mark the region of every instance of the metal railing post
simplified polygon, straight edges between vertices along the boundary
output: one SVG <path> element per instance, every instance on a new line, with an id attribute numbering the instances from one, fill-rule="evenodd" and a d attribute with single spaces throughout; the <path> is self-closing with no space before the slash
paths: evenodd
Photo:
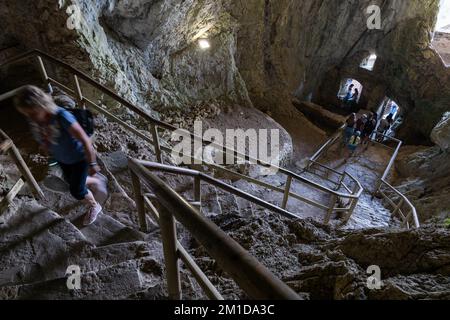
<path id="1" fill-rule="evenodd" d="M 79 80 L 77 76 L 78 75 L 74 75 L 75 92 L 77 101 L 80 108 L 85 109 L 86 109 L 86 107 Z"/>
<path id="2" fill-rule="evenodd" d="M 13 143 L 8 151 L 10 155 L 13 160 L 24 178 L 28 183 L 30 186 L 32 190 L 37 196 L 40 199 L 45 199 L 45 196 L 42 190 L 39 186 L 31 172 L 26 164 L 17 148 L 16 148 L 14 144 Z"/>
<path id="3" fill-rule="evenodd" d="M 351 205 L 348 211 L 347 216 L 345 220 L 347 222 L 349 221 L 359 201 L 359 198 L 355 198 L 351 200 Z M 359 185 L 356 183 L 352 190 L 352 195 L 355 195 L 357 192 L 359 188 Z"/>
<path id="4" fill-rule="evenodd" d="M 172 214 L 165 209 L 160 210 L 160 225 L 163 244 L 164 258 L 165 259 L 167 283 L 168 287 L 169 299 L 174 300 L 181 300 L 181 287 L 179 265 L 177 246 L 176 226 L 176 222 Z"/>
<path id="5" fill-rule="evenodd" d="M 382 179 L 378 179 L 380 180 L 378 181 L 375 189 L 372 195 L 372 200 L 376 197 L 380 190 L 383 184 L 383 180 Z"/>
<path id="6" fill-rule="evenodd" d="M 44 82 L 50 92 L 53 92 L 53 89 L 44 64 L 42 58 L 39 56 L 36 57 L 36 58 L 38 65 L 39 71 Z"/>
<path id="7" fill-rule="evenodd" d="M 338 197 L 337 196 L 333 194 L 331 198 L 330 205 L 330 206 L 327 212 L 324 222 L 325 225 L 328 225 L 331 219 L 331 216 L 335 208 L 335 206 L 337 202 Z"/>
<path id="8" fill-rule="evenodd" d="M 131 170 L 130 171 L 131 177 L 134 195 L 135 195 L 135 200 L 138 213 L 139 222 L 141 231 L 143 232 L 147 232 L 148 230 L 145 209 L 145 203 L 144 198 L 142 192 L 142 188 L 140 180 L 138 176 Z"/>
<path id="9" fill-rule="evenodd" d="M 289 175 L 287 178 L 286 184 L 283 201 L 282 204 L 282 209 L 286 209 L 287 207 L 288 202 L 289 198 L 290 191 L 292 183 L 292 176 Z"/>
<path id="10" fill-rule="evenodd" d="M 162 164 L 163 164 L 163 161 L 162 156 L 160 143 L 158 131 L 158 127 L 155 125 L 151 125 L 151 130 L 150 130 L 152 135 L 153 143 L 155 150 L 157 161 Z"/>
<path id="11" fill-rule="evenodd" d="M 354 211 L 355 210 L 358 203 L 358 199 L 356 198 L 357 199 L 352 199 L 351 203 L 352 203 L 347 213 L 347 215 L 345 219 L 345 223 L 347 223 L 350 219 Z"/>
<path id="12" fill-rule="evenodd" d="M 201 212 L 201 178 L 198 176 L 197 175 L 194 179 L 194 201 L 199 204 L 196 206 L 199 211 Z"/>

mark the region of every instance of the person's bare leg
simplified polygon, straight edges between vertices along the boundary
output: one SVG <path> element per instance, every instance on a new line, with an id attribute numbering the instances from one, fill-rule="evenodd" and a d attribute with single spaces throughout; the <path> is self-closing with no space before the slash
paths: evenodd
<path id="1" fill-rule="evenodd" d="M 106 201 L 108 196 L 108 192 L 106 182 L 101 179 L 97 177 L 95 177 L 89 176 L 86 181 L 86 184 L 89 190 L 91 190 L 96 200 L 103 206 Z"/>
<path id="2" fill-rule="evenodd" d="M 90 187 L 96 188 L 95 187 L 101 184 L 100 180 L 98 178 L 90 176 L 88 176 L 86 180 L 86 184 L 89 189 L 91 189 Z"/>

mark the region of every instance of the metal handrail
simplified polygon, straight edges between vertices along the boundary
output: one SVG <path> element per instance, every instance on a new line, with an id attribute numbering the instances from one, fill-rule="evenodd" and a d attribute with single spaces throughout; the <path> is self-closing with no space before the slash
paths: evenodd
<path id="1" fill-rule="evenodd" d="M 309 158 L 310 163 L 313 162 L 317 162 L 320 157 L 341 137 L 344 130 L 346 126 L 345 125 L 338 129 L 338 130 L 332 137 L 325 142 L 313 156 Z"/>
<path id="2" fill-rule="evenodd" d="M 15 63 L 34 57 L 42 57 L 66 69 L 98 90 L 102 91 L 127 108 L 142 117 L 151 124 L 170 131 L 182 130 L 180 132 L 182 132 L 197 140 L 201 140 L 209 145 L 231 152 L 233 152 L 239 157 L 253 161 L 260 165 L 276 169 L 280 172 L 290 176 L 314 187 L 322 188 L 322 191 L 333 193 L 337 196 L 342 197 L 346 197 L 347 195 L 338 193 L 333 190 L 329 189 L 296 174 L 284 168 L 281 168 L 252 157 L 248 155 L 241 154 L 222 145 L 218 144 L 213 141 L 204 141 L 202 137 L 197 136 L 187 130 L 181 129 L 177 127 L 156 119 L 140 108 L 137 107 L 115 93 L 113 91 L 94 80 L 84 73 L 78 70 L 72 66 L 39 50 L 34 49 L 0 64 L 0 68 Z M 57 82 L 47 76 L 46 81 L 53 82 Z M 85 101 L 95 105 L 97 105 L 91 101 Z M 81 100 L 86 100 L 84 96 Z M 99 110 L 104 109 L 100 107 Z M 323 190 L 324 187 L 327 190 Z"/>
<path id="3" fill-rule="evenodd" d="M 154 171 L 161 171 L 167 173 L 175 174 L 192 177 L 196 177 L 205 182 L 244 199 L 250 201 L 255 204 L 272 211 L 283 215 L 288 218 L 297 218 L 299 217 L 290 212 L 275 205 L 270 203 L 239 189 L 232 186 L 222 181 L 212 177 L 202 172 L 195 170 L 188 169 L 166 165 L 148 161 L 140 160 L 135 160 L 140 164 L 147 169 Z"/>
<path id="4" fill-rule="evenodd" d="M 409 230 L 410 226 L 409 220 L 412 220 L 412 224 L 419 229 L 420 225 L 416 209 L 409 199 L 397 189 L 387 182 L 387 178 L 391 170 L 395 163 L 395 161 L 403 144 L 402 140 L 388 136 L 379 132 L 374 132 L 375 137 L 372 142 L 385 146 L 385 145 L 377 141 L 377 137 L 381 137 L 385 140 L 389 140 L 397 144 L 390 159 L 377 184 L 377 186 L 373 195 L 380 193 L 383 197 L 393 208 L 392 214 L 393 216 L 399 213 L 404 223 Z M 318 162 L 319 158 L 330 149 L 333 144 L 337 141 L 342 134 L 345 127 L 345 125 L 339 129 L 339 131 L 328 140 L 324 144 L 309 160 L 308 170 L 314 165 L 318 165 L 326 169 L 330 172 L 336 173 L 336 170 L 330 168 Z M 400 202 L 397 204 L 385 193 L 381 191 L 382 186 L 385 186 L 400 198 Z M 401 208 L 407 206 L 407 210 L 411 213 L 408 215 L 403 215 Z M 344 183 L 343 187 L 348 190 Z"/>
<path id="5" fill-rule="evenodd" d="M 129 159 L 129 167 L 136 183 L 135 189 L 142 191 L 141 181 L 155 194 L 158 202 L 162 209 L 158 210 L 166 263 L 166 268 L 169 291 L 171 299 L 181 299 L 181 291 L 178 262 L 179 258 L 179 251 L 176 236 L 175 218 L 181 223 L 218 263 L 246 293 L 250 298 L 257 299 L 296 300 L 301 299 L 294 291 L 274 275 L 214 223 L 204 217 L 192 206 L 169 186 L 143 166 L 140 161 Z M 135 194 L 137 204 L 141 211 L 145 208 L 142 193 Z M 178 168 L 174 172 L 181 172 L 195 177 L 201 174 L 197 172 Z"/>
<path id="6" fill-rule="evenodd" d="M 411 228 L 410 220 L 412 220 L 412 225 L 416 228 L 420 228 L 420 224 L 415 206 L 411 202 L 408 198 L 397 189 L 382 178 L 382 184 L 378 191 L 388 202 L 394 209 L 392 214 L 395 215 L 399 214 L 400 217 L 406 228 L 409 229 Z M 399 203 L 397 205 L 391 197 L 381 190 L 383 185 L 387 187 L 391 191 L 395 193 L 400 199 Z M 407 216 L 402 209 L 403 206 L 406 206 L 409 213 Z"/>
<path id="7" fill-rule="evenodd" d="M 387 139 L 396 143 L 396 146 L 388 164 L 380 178 L 376 188 L 373 194 L 374 197 L 377 194 L 381 194 L 386 201 L 394 208 L 393 215 L 399 213 L 407 229 L 409 229 L 411 224 L 408 221 L 412 219 L 413 224 L 415 228 L 420 228 L 420 223 L 418 218 L 417 211 L 415 207 L 407 197 L 397 189 L 388 183 L 387 179 L 393 167 L 398 156 L 400 150 L 404 142 L 396 138 L 385 135 L 379 132 L 375 133 L 375 141 L 377 136 Z M 400 202 L 396 205 L 394 199 L 381 190 L 384 185 L 400 198 Z M 410 211 L 410 215 L 404 216 L 401 209 L 405 204 L 408 208 L 409 213 Z"/>
<path id="8" fill-rule="evenodd" d="M 161 146 L 159 136 L 158 127 L 172 132 L 177 130 L 198 141 L 228 152 L 233 153 L 235 157 L 239 157 L 265 167 L 270 167 L 287 176 L 286 188 L 283 190 L 271 186 L 272 190 L 282 192 L 286 195 L 283 204 L 284 210 L 290 196 L 292 196 L 309 204 L 314 205 L 320 208 L 324 207 L 290 192 L 290 187 L 293 180 L 298 181 L 320 191 L 328 193 L 334 198 L 349 199 L 357 202 L 362 192 L 352 194 L 343 193 L 329 188 L 290 171 L 273 165 L 229 149 L 212 141 L 205 141 L 200 137 L 186 130 L 181 130 L 174 126 L 161 121 L 154 118 L 146 112 L 132 104 L 114 92 L 68 64 L 39 50 L 33 50 L 11 59 L 0 65 L 0 68 L 15 63 L 32 58 L 36 58 L 43 78 L 47 85 L 55 84 L 76 95 L 77 98 L 81 105 L 88 104 L 96 110 L 135 134 L 142 138 L 147 142 L 154 146 L 156 155 L 159 162 L 163 162 L 161 152 L 171 152 L 171 147 Z M 151 126 L 151 139 L 141 132 L 112 114 L 110 112 L 83 96 L 80 85 L 80 79 L 109 96 L 127 108 L 145 119 Z M 42 58 L 55 64 L 71 72 L 74 76 L 75 90 L 71 89 L 48 76 Z M 245 176 L 247 181 L 261 185 L 265 183 L 258 180 Z M 214 168 L 226 172 L 230 170 L 216 165 Z M 358 185 L 359 183 L 354 177 L 350 176 Z M 10 97 L 12 95 L 8 94 L 6 96 Z"/>

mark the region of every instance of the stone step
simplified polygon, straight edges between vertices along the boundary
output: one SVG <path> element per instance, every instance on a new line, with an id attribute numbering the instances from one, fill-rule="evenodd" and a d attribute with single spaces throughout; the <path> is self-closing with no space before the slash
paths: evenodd
<path id="1" fill-rule="evenodd" d="M 221 189 L 217 189 L 218 197 L 222 212 L 223 213 L 239 214 L 240 212 L 240 208 L 238 204 L 238 197 L 233 194 L 230 193 L 222 190 Z M 226 183 L 232 185 L 231 181 L 223 181 Z"/>
<path id="2" fill-rule="evenodd" d="M 15 211 L 0 227 L 0 286 L 4 285 L 33 282 L 37 279 L 46 280 L 58 277 L 65 273 L 66 267 L 71 264 L 69 260 L 71 256 L 77 256 L 82 252 L 94 247 L 88 240 L 71 222 L 64 219 L 53 211 L 43 207 L 33 200 L 19 201 Z"/>
<path id="3" fill-rule="evenodd" d="M 349 222 L 345 227 L 347 229 L 351 229 L 358 228 L 356 229 L 367 228 L 396 228 L 400 226 L 399 222 L 395 220 L 391 219 L 391 214 L 389 210 L 384 207 L 380 200 L 376 199 L 376 198 L 372 200 L 371 195 L 367 193 L 363 193 L 353 214 Z"/>
<path id="4" fill-rule="evenodd" d="M 87 251 L 81 256 L 69 260 L 74 265 L 79 265 L 83 273 L 92 272 L 96 272 L 114 265 L 122 263 L 126 261 L 143 259 L 144 260 L 153 261 L 155 266 L 159 265 L 161 267 L 160 263 L 162 263 L 163 257 L 163 251 L 161 242 L 156 240 L 148 242 L 139 241 L 135 242 L 114 244 L 91 249 Z"/>
<path id="5" fill-rule="evenodd" d="M 218 191 L 216 187 L 208 184 L 202 184 L 202 213 L 206 216 L 216 216 L 221 214 L 222 212 L 222 208 L 220 199 Z"/>
<path id="6" fill-rule="evenodd" d="M 60 213 L 66 219 L 76 226 L 89 242 L 96 246 L 104 246 L 109 244 L 139 241 L 145 239 L 145 235 L 130 226 L 127 226 L 117 220 L 108 212 L 109 202 L 103 206 L 104 210 L 93 224 L 89 226 L 83 226 L 83 218 L 86 213 L 86 207 L 80 202 L 75 201 L 68 192 L 67 185 L 61 178 L 58 172 L 48 176 L 42 183 L 43 189 L 46 190 L 47 198 L 45 205 Z M 123 206 L 111 209 L 124 210 L 132 210 L 127 206 Z M 126 213 L 131 215 L 132 212 Z"/>
<path id="7" fill-rule="evenodd" d="M 82 225 L 82 221 L 84 214 L 76 218 L 72 221 L 86 238 L 88 241 L 96 246 L 104 246 L 112 244 L 132 242 L 145 240 L 147 235 L 134 229 L 126 226 L 120 222 L 111 217 L 106 213 L 101 213 L 93 224 L 86 227 Z"/>
<path id="8" fill-rule="evenodd" d="M 90 272 L 81 274 L 80 281 L 80 290 L 69 290 L 67 286 L 68 279 L 64 277 L 52 280 L 31 284 L 12 286 L 0 288 L 0 297 L 18 300 L 38 299 L 47 300 L 114 300 L 127 299 L 131 296 L 144 292 L 153 292 L 150 289 L 160 288 L 153 291 L 155 298 L 159 298 L 165 294 L 160 284 L 163 280 L 156 281 L 152 284 L 149 283 L 142 277 L 138 261 L 134 260 L 130 260 L 101 270 L 97 272 Z"/>

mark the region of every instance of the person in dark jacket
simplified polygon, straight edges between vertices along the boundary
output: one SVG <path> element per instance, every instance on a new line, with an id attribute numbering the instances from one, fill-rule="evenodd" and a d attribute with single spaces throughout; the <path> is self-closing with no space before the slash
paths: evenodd
<path id="1" fill-rule="evenodd" d="M 377 123 L 376 116 L 373 114 L 371 114 L 364 127 L 364 129 L 362 132 L 362 144 L 367 146 L 376 128 Z"/>
<path id="2" fill-rule="evenodd" d="M 355 113 L 352 113 L 348 119 L 346 121 L 346 128 L 344 129 L 343 138 L 343 146 L 347 146 L 350 139 L 354 134 L 357 118 Z"/>

